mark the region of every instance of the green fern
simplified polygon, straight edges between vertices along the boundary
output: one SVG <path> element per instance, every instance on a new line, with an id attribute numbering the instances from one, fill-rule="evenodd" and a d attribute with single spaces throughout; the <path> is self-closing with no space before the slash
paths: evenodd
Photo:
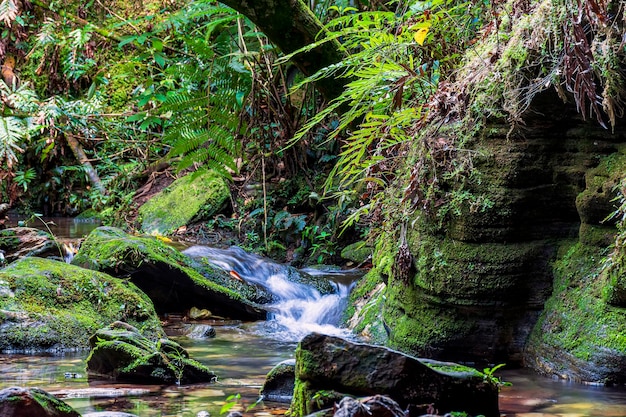
<path id="1" fill-rule="evenodd" d="M 0 162 L 4 162 L 10 170 L 18 160 L 17 154 L 24 151 L 20 144 L 25 138 L 25 127 L 24 123 L 21 119 L 11 116 L 7 117 L 0 117 Z"/>
<path id="2" fill-rule="evenodd" d="M 15 0 L 2 0 L 0 3 L 0 21 L 5 22 L 3 23 L 9 28 L 14 20 L 15 20 L 19 13 L 19 9 Z"/>

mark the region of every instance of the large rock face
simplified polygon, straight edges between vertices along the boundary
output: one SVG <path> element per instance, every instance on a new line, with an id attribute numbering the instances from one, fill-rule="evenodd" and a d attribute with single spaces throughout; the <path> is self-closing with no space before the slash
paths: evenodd
<path id="1" fill-rule="evenodd" d="M 67 404 L 44 391 L 37 388 L 28 389 L 19 387 L 11 387 L 0 390 L 0 415 L 4 417 L 80 417 L 80 414 Z"/>
<path id="2" fill-rule="evenodd" d="M 193 268 L 193 261 L 175 249 L 152 237 L 140 237 L 131 235 L 113 227 L 99 227 L 89 234 L 71 263 L 106 272 L 116 276 L 128 277 L 151 298 L 158 313 L 184 312 L 194 307 L 208 310 L 215 315 L 244 320 L 257 320 L 266 318 L 266 311 L 253 300 L 263 299 L 256 287 L 244 283 L 235 279 L 225 272 L 209 265 L 203 265 L 202 274 Z"/>
<path id="3" fill-rule="evenodd" d="M 81 268 L 58 261 L 32 257 L 28 257 L 12 263 L 0 271 L 0 351 L 31 351 L 62 350 L 76 348 L 88 348 L 88 338 L 98 329 L 116 320 L 125 320 L 140 328 L 148 334 L 157 335 L 163 332 L 150 299 L 131 283 L 102 273 Z"/>
<path id="4" fill-rule="evenodd" d="M 325 399 L 333 400 L 344 395 L 367 396 L 379 394 L 389 396 L 404 408 L 428 405 L 442 414 L 451 411 L 463 411 L 473 415 L 482 414 L 488 417 L 499 417 L 498 400 L 498 387 L 490 382 L 478 371 L 460 365 L 419 359 L 382 347 L 352 343 L 339 338 L 317 334 L 310 334 L 301 341 L 296 351 L 295 389 L 291 410 L 297 416 L 309 414 L 317 409 L 332 405 L 323 403 Z M 337 392 L 339 396 L 328 396 L 329 391 Z"/>
<path id="5" fill-rule="evenodd" d="M 230 193 L 224 178 L 212 171 L 204 171 L 189 174 L 175 181 L 166 189 L 153 197 L 140 207 L 139 212 L 142 230 L 147 233 L 168 234 L 194 220 L 206 218 L 220 211 L 229 199 Z"/>
<path id="6" fill-rule="evenodd" d="M 544 78 L 546 69 L 562 75 L 560 63 L 550 59 L 572 51 L 551 51 L 553 39 L 563 35 L 563 27 L 572 22 L 559 3 L 547 1 L 505 2 L 513 14 L 510 21 L 473 48 L 456 79 L 441 85 L 429 108 L 429 123 L 419 124 L 395 188 L 388 191 L 384 236 L 378 241 L 373 271 L 355 292 L 354 305 L 360 306 L 350 320 L 355 329 L 385 329 L 372 334 L 394 347 L 414 354 L 452 360 L 528 365 L 545 372 L 576 380 L 612 383 L 623 379 L 626 340 L 621 309 L 626 303 L 623 255 L 612 258 L 622 265 L 603 271 L 600 252 L 610 253 L 616 230 L 610 222 L 602 221 L 616 209 L 617 183 L 624 178 L 626 129 L 622 116 L 611 112 L 615 97 L 603 87 L 614 82 L 624 86 L 624 73 L 609 75 L 610 80 L 589 88 L 605 99 L 605 110 L 614 116 L 612 129 L 606 129 L 577 110 L 585 108 L 588 97 L 573 97 L 563 90 L 563 84 L 593 72 L 591 68 L 567 79 Z M 605 34 L 584 29 L 594 45 L 606 39 Z M 594 118 L 609 120 L 594 100 Z M 621 34 L 625 28 L 622 21 L 612 28 Z M 623 67 L 624 52 L 620 49 L 618 60 Z M 365 298 L 376 293 L 377 302 Z"/>

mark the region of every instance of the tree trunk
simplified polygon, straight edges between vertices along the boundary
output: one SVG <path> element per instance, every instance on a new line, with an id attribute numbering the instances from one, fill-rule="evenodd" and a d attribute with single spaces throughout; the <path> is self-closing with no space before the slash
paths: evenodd
<path id="1" fill-rule="evenodd" d="M 315 41 L 319 33 L 323 30 L 323 26 L 306 4 L 301 0 L 222 0 L 223 3 L 245 15 L 261 29 L 275 45 L 279 47 L 285 54 L 289 54 Z M 295 55 L 292 59 L 293 64 L 305 75 L 309 76 L 321 69 L 341 61 L 345 56 L 338 41 L 324 43 L 311 51 Z M 340 95 L 347 81 L 342 78 L 324 78 L 315 83 L 316 87 L 326 99 L 333 99 Z"/>
<path id="2" fill-rule="evenodd" d="M 74 155 L 78 161 L 83 167 L 88 178 L 91 184 L 102 194 L 106 194 L 106 190 L 99 177 L 95 169 L 89 160 L 82 147 L 78 141 L 74 136 L 70 134 L 65 135 L 66 140 Z"/>

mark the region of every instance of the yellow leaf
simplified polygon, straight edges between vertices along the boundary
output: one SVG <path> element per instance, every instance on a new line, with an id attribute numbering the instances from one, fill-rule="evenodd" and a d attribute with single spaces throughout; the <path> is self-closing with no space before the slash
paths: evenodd
<path id="1" fill-rule="evenodd" d="M 422 28 L 418 28 L 414 34 L 414 40 L 421 46 L 423 45 L 426 37 L 429 31 L 429 27 L 420 27 Z"/>

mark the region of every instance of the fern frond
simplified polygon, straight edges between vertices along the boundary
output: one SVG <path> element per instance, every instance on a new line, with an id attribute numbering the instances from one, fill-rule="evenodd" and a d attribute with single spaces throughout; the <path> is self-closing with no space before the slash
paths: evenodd
<path id="1" fill-rule="evenodd" d="M 22 153 L 23 151 L 19 144 L 25 137 L 25 126 L 22 120 L 15 117 L 10 116 L 8 117 L 0 117 L 0 161 L 5 163 L 10 169 L 14 163 L 17 162 L 17 153 Z"/>
<path id="2" fill-rule="evenodd" d="M 14 20 L 15 20 L 19 13 L 19 9 L 15 1 L 16 0 L 2 0 L 0 3 L 0 20 L 4 22 L 4 23 L 9 28 Z"/>

